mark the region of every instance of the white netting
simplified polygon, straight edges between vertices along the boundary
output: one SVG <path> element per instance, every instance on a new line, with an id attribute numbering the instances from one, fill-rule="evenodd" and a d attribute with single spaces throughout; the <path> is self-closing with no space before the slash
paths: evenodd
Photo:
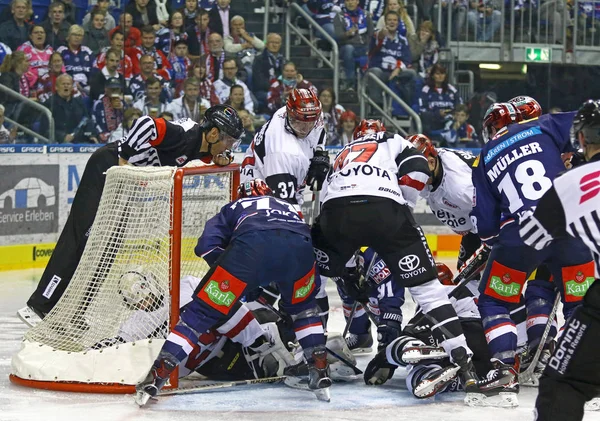
<path id="1" fill-rule="evenodd" d="M 76 381 L 97 381 L 96 375 L 85 374 L 86 379 L 68 377 L 73 375 L 63 373 L 73 361 L 90 361 L 90 367 L 99 363 L 95 360 L 103 353 L 111 357 L 106 363 L 127 365 L 127 359 L 116 358 L 113 354 L 125 354 L 137 344 L 135 355 L 139 359 L 140 347 L 152 344 L 146 358 L 149 362 L 155 357 L 163 339 L 167 337 L 171 299 L 169 295 L 172 206 L 175 195 L 173 187 L 176 168 L 140 168 L 125 166 L 109 168 L 101 202 L 84 253 L 71 282 L 60 301 L 41 323 L 26 333 L 23 350 L 13 359 L 13 369 L 17 368 L 17 375 L 42 380 L 49 376 L 59 380 Z M 207 220 L 231 199 L 232 172 L 216 172 L 209 174 L 184 176 L 182 197 L 181 276 L 193 275 L 201 278 L 208 268 L 204 261 L 194 254 L 194 248 Z M 46 366 L 59 366 L 48 374 L 40 375 L 36 370 L 44 363 L 40 361 L 40 353 L 53 355 Z M 107 380 L 113 374 L 97 373 L 102 381 L 123 382 L 121 373 L 129 367 L 115 367 L 118 374 L 117 379 Z M 142 371 L 149 370 L 147 364 Z M 144 362 L 132 361 L 137 365 Z"/>

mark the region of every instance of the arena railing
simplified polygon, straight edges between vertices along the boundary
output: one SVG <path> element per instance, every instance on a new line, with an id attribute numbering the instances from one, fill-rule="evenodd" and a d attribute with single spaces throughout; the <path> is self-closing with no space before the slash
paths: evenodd
<path id="1" fill-rule="evenodd" d="M 315 54 L 329 67 L 333 69 L 333 87 L 336 97 L 339 98 L 339 51 L 337 43 L 311 16 L 296 3 L 290 3 L 287 10 L 286 17 L 285 48 L 285 57 L 289 60 L 291 52 L 291 32 L 301 39 L 301 41 L 308 45 Z M 294 13 L 301 15 L 312 27 L 316 31 L 331 45 L 331 60 L 322 53 L 307 37 L 303 35 L 302 31 L 292 23 Z"/>
<path id="2" fill-rule="evenodd" d="M 367 71 L 360 81 L 359 86 L 360 119 L 366 118 L 366 110 L 367 104 L 380 113 L 384 122 L 388 122 L 398 130 L 404 137 L 409 133 L 400 125 L 394 119 L 390 117 L 391 113 L 389 109 L 390 100 L 398 102 L 402 108 L 406 111 L 414 123 L 417 133 L 422 133 L 422 123 L 419 115 L 407 104 L 378 77 L 371 72 Z M 366 92 L 367 86 L 371 81 L 380 87 L 389 98 L 383 102 L 383 107 L 377 104 Z"/>
<path id="3" fill-rule="evenodd" d="M 27 134 L 42 140 L 46 143 L 53 143 L 55 139 L 55 124 L 54 119 L 50 110 L 42 105 L 1 84 L 0 85 L 0 92 L 16 99 L 20 102 L 19 107 L 28 106 L 38 111 L 47 117 L 48 121 L 48 138 L 31 130 L 27 127 L 5 116 L 5 119 L 10 123 L 14 125 Z"/>

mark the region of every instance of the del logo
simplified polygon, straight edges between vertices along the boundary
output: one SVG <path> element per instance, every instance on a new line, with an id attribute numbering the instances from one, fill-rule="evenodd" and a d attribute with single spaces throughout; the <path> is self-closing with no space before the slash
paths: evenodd
<path id="1" fill-rule="evenodd" d="M 210 281 L 199 291 L 198 296 L 202 301 L 223 314 L 227 315 L 233 304 L 237 301 L 244 291 L 246 284 L 222 268 L 218 267 Z"/>

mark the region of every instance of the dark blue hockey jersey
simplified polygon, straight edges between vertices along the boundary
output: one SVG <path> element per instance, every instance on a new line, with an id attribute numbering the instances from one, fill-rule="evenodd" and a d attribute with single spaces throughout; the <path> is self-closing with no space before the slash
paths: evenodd
<path id="1" fill-rule="evenodd" d="M 569 135 L 575 113 L 546 114 L 538 118 L 510 125 L 502 129 L 483 147 L 479 156 L 473 165 L 474 207 L 471 213 L 473 223 L 482 241 L 493 243 L 503 228 L 512 224 L 522 211 L 534 208 L 541 197 L 552 185 L 552 180 L 561 172 L 565 170 L 560 154 L 572 150 Z M 507 241 L 518 241 L 518 230 L 509 229 Z"/>
<path id="2" fill-rule="evenodd" d="M 263 196 L 240 199 L 232 202 L 222 207 L 219 213 L 207 221 L 202 234 L 195 249 L 195 255 L 204 258 L 211 266 L 215 262 L 232 240 L 247 232 L 280 229 L 286 230 L 310 237 L 310 229 L 291 204 L 271 196 Z"/>

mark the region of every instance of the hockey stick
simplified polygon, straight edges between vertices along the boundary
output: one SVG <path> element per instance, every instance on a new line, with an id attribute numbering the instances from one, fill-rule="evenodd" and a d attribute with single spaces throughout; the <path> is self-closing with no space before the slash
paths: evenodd
<path id="1" fill-rule="evenodd" d="M 342 362 L 346 365 L 353 370 L 354 374 L 358 375 L 363 374 L 363 371 L 361 370 L 344 357 L 330 349 L 329 347 L 326 347 L 326 351 L 330 353 L 333 356 Z"/>
<path id="2" fill-rule="evenodd" d="M 552 308 L 550 313 L 543 333 L 533 358 L 530 364 L 527 369 L 518 375 L 518 379 L 519 383 L 523 383 L 529 380 L 532 376 L 541 355 L 559 306 L 561 296 L 558 292 Z"/>
<path id="3" fill-rule="evenodd" d="M 249 385 L 268 383 L 278 383 L 284 381 L 287 376 L 277 376 L 275 377 L 271 377 L 256 379 L 242 380 L 227 382 L 205 384 L 203 385 L 191 387 L 178 388 L 162 391 L 158 395 L 159 397 L 166 396 L 189 394 L 201 393 L 240 386 Z"/>
<path id="4" fill-rule="evenodd" d="M 342 335 L 343 338 L 345 338 L 347 333 L 348 333 L 349 329 L 356 312 L 359 302 L 355 301 L 352 308 Z M 378 255 L 375 251 L 371 260 L 365 275 L 365 278 L 368 279 L 371 270 Z M 358 251 L 354 254 L 355 258 L 355 260 L 358 255 Z M 367 311 L 366 308 L 365 311 Z"/>

